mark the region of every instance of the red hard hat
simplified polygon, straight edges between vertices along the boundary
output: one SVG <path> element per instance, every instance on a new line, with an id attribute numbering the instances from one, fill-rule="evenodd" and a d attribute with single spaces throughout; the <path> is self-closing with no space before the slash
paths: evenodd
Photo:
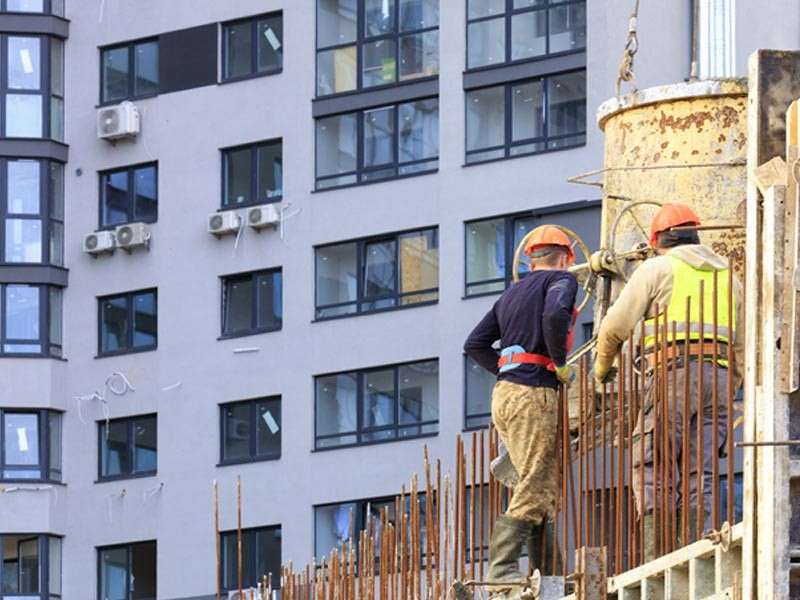
<path id="1" fill-rule="evenodd" d="M 657 242 L 658 234 L 677 226 L 686 225 L 690 225 L 699 226 L 701 223 L 698 217 L 687 205 L 680 203 L 664 203 L 651 222 L 650 235 L 650 245 L 657 248 Z"/>
<path id="2" fill-rule="evenodd" d="M 567 252 L 568 258 L 568 264 L 571 265 L 575 262 L 575 256 L 568 237 L 561 229 L 552 225 L 543 225 L 534 229 L 528 237 L 526 246 L 524 251 L 526 256 L 530 256 L 531 252 L 546 246 L 556 245 L 564 247 Z"/>

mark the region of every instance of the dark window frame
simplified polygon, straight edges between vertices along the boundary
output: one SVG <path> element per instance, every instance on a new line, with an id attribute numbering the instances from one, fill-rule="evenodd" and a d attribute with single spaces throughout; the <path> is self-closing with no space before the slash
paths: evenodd
<path id="1" fill-rule="evenodd" d="M 284 166 L 283 157 L 283 138 L 272 138 L 269 139 L 220 149 L 221 157 L 221 196 L 220 211 L 232 210 L 270 204 L 276 204 L 283 201 L 283 181 L 284 175 L 283 170 Z M 227 190 L 227 155 L 231 152 L 239 152 L 247 149 L 250 153 L 250 165 L 251 171 L 250 188 L 251 196 L 257 200 L 233 205 L 226 204 Z M 281 180 L 281 193 L 273 198 L 261 200 L 258 191 L 258 183 L 259 169 L 258 156 L 260 148 L 279 145 L 280 150 Z"/>
<path id="2" fill-rule="evenodd" d="M 155 552 L 156 562 L 158 554 L 158 544 L 156 539 L 151 540 L 145 540 L 134 542 L 96 547 L 97 559 L 97 600 L 104 600 L 102 596 L 102 555 L 103 551 L 122 549 L 126 550 L 127 559 L 126 564 L 126 583 L 125 587 L 126 593 L 126 600 L 129 600 L 131 595 L 131 585 L 133 576 L 132 571 L 132 557 L 133 547 L 148 544 L 152 544 Z"/>
<path id="3" fill-rule="evenodd" d="M 159 95 L 159 91 L 153 93 L 138 95 L 134 95 L 136 74 L 135 71 L 135 50 L 136 46 L 155 42 L 158 48 L 159 40 L 158 36 L 148 37 L 110 45 L 99 47 L 100 57 L 99 61 L 100 73 L 99 103 L 98 106 L 108 106 L 118 104 L 126 100 L 130 101 L 156 97 Z M 106 52 L 120 49 L 121 48 L 127 48 L 128 56 L 128 83 L 127 81 L 128 92 L 125 97 L 112 100 L 104 100 L 105 83 L 104 54 Z M 156 85 L 160 85 L 160 80 Z"/>
<path id="4" fill-rule="evenodd" d="M 549 73 L 545 75 L 527 79 L 516 80 L 494 85 L 472 89 L 465 92 L 464 99 L 465 105 L 464 122 L 465 140 L 468 140 L 469 133 L 468 126 L 468 112 L 466 108 L 470 93 L 495 88 L 504 88 L 504 144 L 491 146 L 469 150 L 465 142 L 465 167 L 512 159 L 561 151 L 585 146 L 587 142 L 588 129 L 584 122 L 584 130 L 552 136 L 548 135 L 550 116 L 549 98 L 550 94 L 550 83 L 553 77 L 587 72 L 586 68 L 567 71 Z M 513 87 L 533 83 L 542 79 L 544 89 L 542 97 L 545 116 L 542 127 L 545 132 L 543 136 L 513 141 Z M 542 144 L 545 148 L 537 150 L 511 155 L 511 148 L 526 146 L 533 144 Z M 503 150 L 503 156 L 479 160 L 469 161 L 470 156 Z M 552 148 L 548 147 L 551 142 L 566 139 L 583 137 L 580 141 L 566 145 Z M 584 104 L 589 99 L 584 98 Z"/>
<path id="5" fill-rule="evenodd" d="M 98 198 L 98 231 L 112 231 L 120 226 L 140 222 L 152 224 L 158 222 L 159 180 L 159 174 L 158 161 L 152 161 L 128 166 L 98 171 L 98 183 L 99 187 Z M 128 180 L 128 185 L 126 203 L 127 221 L 107 226 L 103 223 L 105 196 L 105 188 L 104 183 L 106 178 L 119 173 L 126 173 Z M 141 219 L 135 218 L 136 199 L 135 194 L 135 174 L 137 170 L 151 167 L 155 168 L 155 188 L 156 194 L 155 201 L 156 213 L 153 218 Z"/>
<path id="6" fill-rule="evenodd" d="M 63 2 L 62 5 L 62 12 L 60 13 L 53 12 L 53 0 L 43 0 L 43 11 L 8 11 L 8 0 L 0 0 L 0 13 L 27 15 L 52 15 L 63 18 L 64 17 L 63 10 Z"/>
<path id="7" fill-rule="evenodd" d="M 279 460 L 282 455 L 283 408 L 281 394 L 219 404 L 220 426 L 220 459 L 217 466 L 225 466 Z M 230 459 L 225 458 L 225 448 L 227 439 L 226 430 L 226 410 L 232 407 L 245 405 L 249 407 L 248 423 L 252 432 L 249 443 L 250 456 L 246 457 Z M 281 433 L 281 442 L 277 454 L 257 454 L 257 428 L 258 416 L 257 411 L 259 403 L 273 403 L 277 403 L 280 410 L 279 425 Z"/>
<path id="8" fill-rule="evenodd" d="M 492 422 L 491 405 L 491 397 L 489 400 L 489 411 L 480 413 L 468 413 L 469 385 L 468 387 L 470 362 L 471 358 L 465 354 L 463 363 L 464 367 L 463 386 L 464 386 L 462 431 L 476 431 L 486 429 L 487 425 Z M 487 422 L 476 425 L 469 425 L 469 420 L 479 420 L 484 418 Z M 478 365 L 479 368 L 483 368 Z"/>
<path id="9" fill-rule="evenodd" d="M 158 442 L 158 416 L 156 412 L 112 419 L 108 421 L 103 420 L 97 421 L 98 427 L 98 471 L 97 482 L 115 481 L 155 476 L 158 470 L 157 466 L 154 470 L 140 471 L 135 471 L 134 441 L 135 437 L 133 429 L 136 422 L 146 418 L 154 419 L 156 439 L 156 463 L 157 465 Z M 129 451 L 127 467 L 130 471 L 114 475 L 103 475 L 102 459 L 104 450 L 104 446 L 107 442 L 105 435 L 106 429 L 113 423 L 126 423 L 126 444 Z"/>
<path id="10" fill-rule="evenodd" d="M 221 79 L 220 83 L 229 83 L 278 74 L 282 73 L 284 61 L 285 35 L 283 28 L 283 10 L 279 10 L 221 23 Z M 228 46 L 226 34 L 226 28 L 233 26 L 245 24 L 249 22 L 251 26 L 251 73 L 233 76 L 227 76 L 228 64 Z M 281 45 L 281 67 L 262 71 L 257 71 L 258 57 L 258 22 L 266 19 L 280 17 L 281 24 L 282 39 L 279 40 Z"/>
<path id="11" fill-rule="evenodd" d="M 50 456 L 52 437 L 50 418 L 51 413 L 59 415 L 63 419 L 63 412 L 51 409 L 29 409 L 21 408 L 0 408 L 0 458 L 0 481 L 7 483 L 39 483 L 62 484 L 62 478 L 56 479 L 49 476 L 52 468 Z M 5 439 L 5 417 L 9 414 L 16 414 L 37 415 L 38 421 L 37 439 L 39 451 L 39 461 L 38 466 L 12 465 L 10 469 L 6 462 Z M 16 478 L 3 476 L 5 471 L 26 471 L 33 470 L 37 467 L 43 476 L 38 478 Z M 61 451 L 62 457 L 62 469 L 59 474 L 63 475 L 63 442 Z"/>
<path id="12" fill-rule="evenodd" d="M 7 357 L 32 358 L 51 358 L 62 359 L 63 341 L 63 324 L 62 328 L 62 344 L 54 344 L 50 338 L 50 327 L 53 316 L 50 301 L 50 289 L 60 289 L 63 293 L 63 288 L 42 284 L 10 284 L 0 284 L 0 358 Z M 6 337 L 6 312 L 7 308 L 5 300 L 7 286 L 17 286 L 39 288 L 39 338 L 35 340 L 26 340 Z M 14 345 L 27 345 L 38 344 L 43 349 L 39 352 L 4 352 L 5 344 Z M 63 323 L 63 298 L 62 296 L 61 314 Z"/>
<path id="13" fill-rule="evenodd" d="M 277 562 L 278 566 L 282 564 L 283 545 L 282 540 L 282 524 L 273 524 L 258 527 L 242 528 L 242 545 L 244 545 L 244 539 L 245 535 L 253 535 L 260 533 L 278 532 L 281 540 L 280 549 L 280 556 Z M 242 565 L 242 573 L 243 589 L 251 587 L 248 579 L 248 575 L 253 574 L 253 581 L 260 583 L 261 577 L 267 573 L 257 574 L 258 554 L 257 549 L 252 554 L 250 564 L 246 565 Z M 225 559 L 224 552 L 223 536 L 237 536 L 237 529 L 232 530 L 220 531 L 218 541 L 220 548 L 220 564 L 219 562 L 221 589 L 225 593 L 239 589 L 237 587 L 228 587 L 224 586 L 224 563 Z M 273 589 L 280 589 L 280 573 L 273 573 L 272 582 Z M 246 573 L 246 570 L 252 570 L 252 573 Z M 238 555 L 234 560 L 238 560 Z"/>
<path id="14" fill-rule="evenodd" d="M 63 577 L 64 573 L 63 566 L 63 536 L 49 533 L 12 533 L 0 533 L 0 546 L 4 545 L 3 537 L 17 538 L 17 563 L 19 559 L 19 544 L 33 540 L 37 541 L 39 580 L 39 592 L 35 594 L 26 594 L 10 592 L 4 594 L 0 589 L 0 597 L 26 597 L 32 600 L 45 600 L 49 598 L 61 598 L 63 593 Z M 51 592 L 50 569 L 50 543 L 52 538 L 62 541 L 60 561 L 62 568 L 58 575 L 61 580 L 62 593 Z"/>
<path id="15" fill-rule="evenodd" d="M 385 234 L 314 246 L 315 257 L 314 264 L 315 288 L 314 292 L 315 314 L 314 321 L 323 321 L 418 307 L 437 304 L 440 286 L 407 292 L 399 292 L 400 263 L 399 256 L 400 247 L 399 240 L 403 235 L 417 233 L 434 232 L 437 246 L 439 249 L 439 229 L 437 225 Z M 318 273 L 316 256 L 318 250 L 331 247 L 346 245 L 356 243 L 356 270 L 358 277 L 356 284 L 356 299 L 352 301 L 329 304 L 321 306 L 317 304 L 317 297 Z M 394 283 L 396 292 L 392 295 L 374 296 L 365 296 L 364 291 L 364 277 L 366 266 L 365 255 L 367 244 L 393 241 L 395 245 L 394 261 L 396 266 Z M 355 304 L 356 312 L 329 316 L 319 316 L 320 309 L 329 309 L 349 306 Z M 407 304 L 401 302 L 404 297 L 408 296 L 432 294 L 437 293 L 437 299 Z M 371 309 L 363 309 L 362 305 L 386 299 L 395 299 L 394 306 Z"/>
<path id="16" fill-rule="evenodd" d="M 283 318 L 283 278 L 282 267 L 273 268 L 222 276 L 221 281 L 221 333 L 218 340 L 243 337 L 282 330 Z M 228 285 L 233 282 L 251 280 L 252 285 L 251 302 L 251 325 L 250 329 L 233 332 L 226 332 L 226 309 L 228 301 Z M 280 275 L 281 295 L 281 309 L 280 324 L 276 327 L 258 327 L 257 323 L 259 311 L 259 304 L 260 294 L 256 285 L 257 278 L 266 275 L 273 275 L 273 285 L 275 275 Z"/>
<path id="17" fill-rule="evenodd" d="M 387 365 L 319 374 L 314 376 L 314 445 L 313 452 L 317 452 L 390 443 L 414 439 L 418 439 L 438 436 L 441 417 L 441 395 L 437 389 L 439 405 L 437 409 L 440 417 L 434 420 L 419 421 L 412 423 L 401 424 L 399 418 L 400 404 L 399 400 L 400 390 L 399 374 L 402 367 L 427 362 L 436 362 L 438 367 L 440 362 L 438 357 L 433 357 Z M 319 399 L 317 393 L 317 379 L 325 377 L 334 377 L 342 375 L 355 375 L 357 388 L 355 400 L 356 404 L 356 430 L 323 435 L 319 435 L 317 429 L 317 418 Z M 371 373 L 385 371 L 393 369 L 393 387 L 394 395 L 393 424 L 374 427 L 365 427 L 363 406 L 364 398 L 364 378 Z M 318 445 L 320 440 L 338 438 L 347 436 L 355 436 L 356 442 L 322 447 Z M 401 429 L 417 428 L 421 431 L 425 426 L 436 425 L 436 431 L 404 436 L 398 435 Z M 394 431 L 395 437 L 363 441 L 363 435 Z"/>
<path id="18" fill-rule="evenodd" d="M 505 0 L 505 12 L 501 15 L 492 15 L 469 19 L 469 4 L 471 0 L 466 0 L 466 19 L 465 38 L 466 42 L 465 63 L 465 72 L 475 72 L 485 70 L 494 69 L 505 66 L 541 61 L 586 51 L 587 45 L 569 50 L 550 53 L 550 24 L 549 11 L 554 8 L 581 4 L 586 5 L 588 0 L 541 0 L 544 4 L 518 8 L 514 8 L 514 0 Z M 500 19 L 504 19 L 505 51 L 505 61 L 474 67 L 469 67 L 469 35 L 470 25 Z M 512 48 L 512 24 L 513 16 L 534 12 L 542 12 L 547 13 L 544 20 L 546 31 L 545 41 L 546 45 L 546 52 L 541 55 L 512 60 L 511 56 Z"/>
<path id="19" fill-rule="evenodd" d="M 124 293 L 101 296 L 97 297 L 97 344 L 98 352 L 96 358 L 99 358 L 144 352 L 156 350 L 158 347 L 158 293 L 157 288 L 146 288 Z M 130 326 L 126 336 L 127 348 L 110 351 L 102 351 L 102 301 L 116 299 L 118 298 L 125 298 L 127 303 L 126 307 L 128 320 Z M 133 343 L 135 319 L 134 318 L 135 309 L 133 300 L 135 296 L 140 295 L 146 293 L 152 293 L 154 297 L 156 325 L 156 338 L 155 343 L 146 346 L 134 347 Z"/>
<path id="20" fill-rule="evenodd" d="M 440 153 L 433 157 L 403 161 L 399 161 L 400 133 L 400 106 L 427 100 L 435 100 L 439 103 L 439 95 L 416 98 L 411 100 L 318 117 L 315 122 L 315 150 L 314 154 L 315 174 L 315 186 L 314 193 L 380 183 L 435 173 L 439 171 Z M 341 116 L 356 115 L 356 170 L 328 175 L 318 176 L 317 150 L 319 142 L 317 131 L 317 121 Z M 390 108 L 394 111 L 392 140 L 394 155 L 394 161 L 376 166 L 364 167 L 364 123 L 365 113 Z M 435 167 L 419 171 L 415 171 L 408 173 L 399 173 L 400 168 L 407 167 L 427 163 L 435 163 Z M 355 182 L 325 187 L 320 187 L 320 182 L 333 181 L 341 178 L 355 176 Z M 394 170 L 394 175 L 373 179 L 363 179 L 369 173 L 379 173 L 390 169 Z"/>

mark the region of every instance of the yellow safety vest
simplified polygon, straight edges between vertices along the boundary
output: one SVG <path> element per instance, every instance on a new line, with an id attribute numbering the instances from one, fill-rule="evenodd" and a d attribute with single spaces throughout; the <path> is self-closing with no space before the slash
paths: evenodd
<path id="1" fill-rule="evenodd" d="M 729 323 L 729 276 L 727 268 L 718 270 L 699 270 L 677 257 L 666 255 L 671 264 L 673 275 L 673 290 L 665 312 L 663 307 L 659 307 L 658 332 L 659 346 L 663 341 L 664 314 L 666 315 L 667 333 L 667 344 L 676 341 L 687 342 L 687 321 L 686 300 L 690 298 L 688 343 L 698 341 L 702 338 L 708 345 L 708 352 L 712 353 L 712 345 L 715 338 L 720 343 L 729 343 L 735 328 L 735 311 L 731 311 L 733 322 Z M 652 353 L 655 342 L 655 318 L 645 319 L 645 332 L 644 345 L 645 353 Z M 717 281 L 717 327 L 715 332 L 713 323 L 714 307 L 714 275 L 716 271 Z M 700 281 L 703 281 L 703 335 L 701 337 L 700 317 Z M 727 367 L 729 361 L 720 359 L 716 362 L 721 366 Z M 673 320 L 676 332 L 673 340 Z"/>

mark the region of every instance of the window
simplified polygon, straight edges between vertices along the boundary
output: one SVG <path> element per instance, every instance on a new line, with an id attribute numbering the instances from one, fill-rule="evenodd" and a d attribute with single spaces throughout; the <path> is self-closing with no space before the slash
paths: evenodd
<path id="1" fill-rule="evenodd" d="M 282 184 L 283 173 L 282 168 L 282 140 L 264 142 L 222 150 L 223 158 L 223 189 L 222 208 L 226 209 L 281 201 L 283 195 Z"/>
<path id="2" fill-rule="evenodd" d="M 29 600 L 45 600 L 49 598 L 60 598 L 62 594 L 61 577 L 61 538 L 44 535 L 22 534 L 24 535 L 0 535 L 0 547 L 3 553 L 2 570 L 2 596 L 8 600 L 18 600 L 23 597 Z"/>
<path id="3" fill-rule="evenodd" d="M 0 263 L 13 264 L 47 264 L 63 266 L 64 222 L 63 164 L 50 161 L 25 159 L 0 159 L 0 199 Z"/>
<path id="4" fill-rule="evenodd" d="M 279 396 L 220 405 L 221 431 L 221 464 L 231 464 L 254 461 L 278 459 L 281 454 L 281 402 Z"/>
<path id="5" fill-rule="evenodd" d="M 0 58 L 2 62 L 0 85 L 0 137 L 17 138 L 48 138 L 63 142 L 63 41 L 45 36 L 0 35 Z"/>
<path id="6" fill-rule="evenodd" d="M 154 475 L 157 470 L 157 416 L 153 414 L 99 422 L 99 453 L 100 459 L 99 480 L 128 478 L 134 476 L 145 476 Z"/>
<path id="7" fill-rule="evenodd" d="M 437 75 L 439 70 L 439 0 L 317 0 L 317 95 L 322 96 L 378 86 L 389 85 Z"/>
<path id="8" fill-rule="evenodd" d="M 62 288 L 40 285 L 12 284 L 0 284 L 0 355 L 39 356 L 62 357 Z"/>
<path id="9" fill-rule="evenodd" d="M 439 403 L 438 376 L 439 372 L 438 359 L 349 372 L 316 376 L 316 417 L 315 436 L 317 449 L 390 441 L 400 438 L 409 438 L 438 433 Z"/>
<path id="10" fill-rule="evenodd" d="M 491 404 L 493 389 L 496 382 L 496 376 L 484 369 L 469 357 L 465 355 L 465 415 L 464 430 L 471 430 L 483 428 L 491 422 Z"/>
<path id="11" fill-rule="evenodd" d="M 62 433 L 61 424 L 62 420 L 61 413 L 48 410 L 32 410 L 0 409 L 0 447 L 2 451 L 1 477 L 3 481 L 23 480 L 28 481 L 32 480 L 60 482 L 62 473 L 61 446 Z"/>
<path id="12" fill-rule="evenodd" d="M 157 290 L 145 290 L 118 295 L 98 298 L 99 310 L 99 355 L 104 356 L 139 351 L 152 350 L 157 347 Z"/>
<path id="13" fill-rule="evenodd" d="M 159 90 L 159 48 L 157 40 L 145 40 L 101 49 L 101 103 L 108 103 L 118 102 L 127 99 L 135 99 L 157 95 Z"/>
<path id="14" fill-rule="evenodd" d="M 439 104 L 437 98 L 433 98 L 317 119 L 316 130 L 316 186 L 318 190 L 360 183 L 367 183 L 386 179 L 432 172 L 438 170 L 439 140 Z"/>
<path id="15" fill-rule="evenodd" d="M 234 80 L 281 72 L 283 65 L 283 37 L 282 14 L 281 12 L 223 24 L 223 80 Z"/>
<path id="16" fill-rule="evenodd" d="M 538 153 L 583 145 L 586 141 L 586 71 L 576 71 L 470 91 L 466 95 L 466 163 L 473 163 Z"/>
<path id="17" fill-rule="evenodd" d="M 438 247 L 438 228 L 426 229 L 324 246 L 316 247 L 316 318 L 320 319 L 409 306 L 438 301 L 439 258 Z"/>
<path id="18" fill-rule="evenodd" d="M 586 48 L 586 0 L 468 0 L 468 19 L 467 32 L 468 40 L 467 69 L 538 58 Z"/>
<path id="19" fill-rule="evenodd" d="M 264 576 L 272 575 L 273 589 L 278 588 L 280 581 L 281 553 L 281 527 L 277 525 L 242 530 L 242 588 L 257 587 L 262 581 Z M 238 590 L 238 531 L 220 532 L 222 580 L 222 588 L 226 591 Z"/>
<path id="20" fill-rule="evenodd" d="M 113 228 L 118 225 L 136 222 L 154 223 L 157 219 L 158 211 L 158 168 L 156 163 L 149 163 L 100 173 L 100 228 Z"/>
<path id="21" fill-rule="evenodd" d="M 98 548 L 98 600 L 154 600 L 157 596 L 157 546 L 156 541 L 147 541 L 138 543 Z"/>
<path id="22" fill-rule="evenodd" d="M 64 17 L 64 0 L 0 0 L 0 12 L 29 13 L 47 13 L 62 17 Z"/>
<path id="23" fill-rule="evenodd" d="M 271 270 L 224 277 L 223 281 L 222 316 L 222 336 L 239 336 L 279 330 L 282 325 L 282 269 Z"/>

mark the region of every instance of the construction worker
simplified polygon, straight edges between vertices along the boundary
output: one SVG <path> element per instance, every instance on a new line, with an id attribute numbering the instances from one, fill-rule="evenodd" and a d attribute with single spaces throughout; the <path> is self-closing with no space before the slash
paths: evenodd
<path id="1" fill-rule="evenodd" d="M 470 334 L 464 345 L 464 351 L 485 369 L 498 375 L 492 398 L 492 416 L 495 427 L 508 448 L 511 459 L 520 477 L 508 508 L 495 523 L 489 547 L 488 581 L 513 583 L 525 579 L 517 565 L 523 545 L 527 543 L 529 560 L 538 568 L 537 557 L 541 552 L 543 531 L 547 522 L 552 520 L 559 482 L 556 447 L 559 393 L 559 383 L 569 385 L 574 378 L 572 367 L 566 365 L 568 340 L 574 323 L 577 280 L 565 269 L 576 260 L 569 239 L 563 231 L 549 224 L 534 229 L 524 251 L 530 262 L 531 272 L 504 292 Z M 493 346 L 498 339 L 502 349 L 499 355 Z"/>
<path id="2" fill-rule="evenodd" d="M 733 323 L 728 323 L 728 260 L 701 243 L 696 229 L 673 230 L 681 226 L 700 226 L 700 219 L 687 205 L 679 203 L 665 203 L 652 220 L 650 245 L 657 249 L 659 256 L 646 261 L 635 271 L 601 323 L 598 336 L 595 376 L 600 383 L 608 383 L 615 374 L 614 361 L 619 349 L 632 333 L 640 334 L 637 324 L 644 317 L 645 339 L 636 343 L 644 352 L 642 364 L 649 376 L 645 384 L 644 404 L 633 433 L 633 488 L 637 510 L 642 518 L 646 560 L 653 559 L 656 545 L 653 514 L 655 495 L 666 482 L 660 483 L 657 491 L 654 486 L 654 404 L 657 394 L 653 384 L 654 371 L 664 372 L 664 359 L 669 376 L 659 381 L 659 386 L 666 384 L 667 394 L 658 407 L 658 413 L 668 417 L 668 430 L 676 429 L 675 450 L 679 472 L 682 464 L 682 435 L 689 435 L 689 474 L 678 472 L 673 482 L 679 494 L 683 475 L 689 477 L 690 533 L 695 539 L 698 504 L 698 473 L 697 428 L 703 426 L 703 510 L 707 513 L 711 511 L 712 457 L 726 442 L 729 343 L 733 346 L 735 356 L 742 357 L 743 335 L 741 328 L 741 283 L 733 277 Z M 684 412 L 684 381 L 689 377 L 688 412 L 689 432 L 683 432 Z M 714 272 L 717 279 L 717 309 L 718 327 L 715 332 L 712 325 Z M 704 335 L 700 334 L 700 281 L 704 282 Z M 716 371 L 718 421 L 713 421 L 713 380 Z M 733 381 L 734 391 L 741 384 L 742 374 L 739 364 L 734 363 Z M 663 354 L 663 325 L 667 322 L 667 351 Z M 663 458 L 671 450 L 665 439 L 667 446 L 659 445 L 658 452 Z M 698 406 L 698 388 L 702 374 L 702 406 Z M 690 301 L 688 319 L 690 333 L 687 340 L 687 297 Z M 717 344 L 717 356 L 712 356 L 715 337 Z M 676 415 L 671 414 L 674 404 L 665 400 L 674 398 Z M 644 497 L 640 497 L 643 477 L 644 481 Z M 660 347 L 656 353 L 655 343 L 657 336 Z M 661 316 L 656 322 L 656 306 Z M 644 444 L 644 464 L 640 444 Z M 677 331 L 673 340 L 673 321 Z"/>

